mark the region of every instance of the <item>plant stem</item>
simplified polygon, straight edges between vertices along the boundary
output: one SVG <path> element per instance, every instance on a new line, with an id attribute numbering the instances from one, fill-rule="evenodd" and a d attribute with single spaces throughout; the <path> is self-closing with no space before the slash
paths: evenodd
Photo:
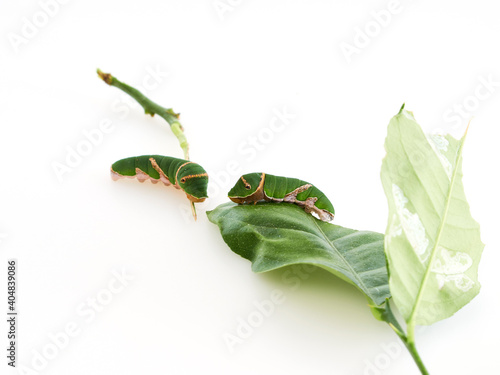
<path id="1" fill-rule="evenodd" d="M 375 317 L 379 320 L 386 322 L 394 331 L 405 345 L 414 360 L 422 375 L 429 375 L 429 373 L 425 367 L 417 351 L 414 338 L 415 328 L 414 324 L 410 321 L 407 325 L 407 333 L 405 333 L 392 310 L 389 297 L 387 298 L 385 304 L 378 306 L 370 305 Z"/>
<path id="2" fill-rule="evenodd" d="M 403 342 L 410 353 L 420 371 L 422 375 L 430 375 L 426 368 L 416 348 L 414 338 L 414 326 L 408 326 L 408 334 L 406 335 L 401 329 L 397 328 L 392 324 L 389 324 Z"/>
<path id="3" fill-rule="evenodd" d="M 405 342 L 405 344 L 408 350 L 412 356 L 417 366 L 421 372 L 422 375 L 429 375 L 429 373 L 426 368 L 423 362 L 418 353 L 415 345 L 414 342 Z"/>
<path id="4" fill-rule="evenodd" d="M 108 73 L 103 73 L 101 70 L 97 69 L 97 73 L 102 80 L 111 86 L 115 86 L 131 96 L 133 98 L 144 108 L 146 114 L 153 116 L 156 114 L 166 120 L 170 125 L 172 131 L 177 138 L 184 153 L 184 158 L 189 161 L 189 145 L 184 134 L 183 128 L 179 121 L 179 114 L 175 113 L 171 108 L 169 109 L 163 107 L 155 103 L 142 94 L 140 91 L 120 81 L 115 77 Z"/>

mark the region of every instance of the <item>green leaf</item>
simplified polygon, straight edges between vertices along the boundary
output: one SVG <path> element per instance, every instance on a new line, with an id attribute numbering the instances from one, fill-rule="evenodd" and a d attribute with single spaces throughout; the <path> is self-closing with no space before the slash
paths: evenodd
<path id="1" fill-rule="evenodd" d="M 385 147 L 387 153 L 382 166 L 381 177 L 389 207 L 389 218 L 386 233 L 385 244 L 390 276 L 390 290 L 397 307 L 409 325 L 428 325 L 452 315 L 470 301 L 479 291 L 480 285 L 477 279 L 478 264 L 484 246 L 480 239 L 479 225 L 471 216 L 462 183 L 462 148 L 465 136 L 459 141 L 450 136 L 433 135 L 427 137 L 415 120 L 412 113 L 403 109 L 389 123 Z"/>
<path id="2" fill-rule="evenodd" d="M 295 264 L 310 264 L 323 268 L 357 287 L 369 298 L 370 302 L 380 305 L 390 296 L 389 292 L 386 263 L 383 245 L 383 234 L 350 229 L 320 221 L 296 205 L 284 203 L 263 203 L 255 205 L 237 205 L 233 203 L 226 203 L 207 213 L 209 220 L 219 226 L 223 238 L 232 251 L 251 261 L 253 272 L 265 272 Z"/>

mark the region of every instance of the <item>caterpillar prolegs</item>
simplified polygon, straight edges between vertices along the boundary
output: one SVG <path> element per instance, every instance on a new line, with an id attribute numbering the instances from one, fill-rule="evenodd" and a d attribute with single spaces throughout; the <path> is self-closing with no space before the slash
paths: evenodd
<path id="1" fill-rule="evenodd" d="M 172 185 L 177 189 L 183 190 L 189 200 L 193 203 L 202 202 L 208 197 L 207 193 L 208 177 L 207 173 L 200 165 L 187 160 L 158 155 L 145 155 L 122 159 L 111 165 L 111 175 L 114 181 L 123 178 L 137 178 L 141 183 L 149 179 L 152 183 L 156 183 L 160 181 L 166 185 Z"/>
<path id="2" fill-rule="evenodd" d="M 296 204 L 303 208 L 308 213 L 315 213 L 323 221 L 333 221 L 335 212 L 333 206 L 326 196 L 317 188 L 311 184 L 305 181 L 293 178 L 281 177 L 263 173 L 250 173 L 242 176 L 228 194 L 229 197 L 233 202 L 241 204 L 250 203 L 255 203 L 262 200 L 273 202 L 284 202 Z"/>

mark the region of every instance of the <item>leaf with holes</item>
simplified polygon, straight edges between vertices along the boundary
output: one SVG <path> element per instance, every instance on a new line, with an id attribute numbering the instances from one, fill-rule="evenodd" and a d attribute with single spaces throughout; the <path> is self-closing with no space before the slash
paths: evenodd
<path id="1" fill-rule="evenodd" d="M 385 247 L 388 260 L 391 293 L 398 308 L 410 327 L 417 325 L 428 325 L 452 315 L 470 301 L 479 291 L 480 287 L 477 277 L 478 264 L 484 246 L 480 238 L 479 224 L 471 217 L 462 182 L 462 149 L 465 138 L 458 140 L 448 135 L 426 136 L 409 111 L 403 107 L 400 112 L 390 121 L 385 146 L 387 153 L 382 166 L 381 177 L 389 205 L 389 218 L 385 239 Z"/>
<path id="2" fill-rule="evenodd" d="M 237 205 L 233 203 L 226 203 L 207 213 L 211 222 L 218 225 L 223 238 L 232 251 L 251 261 L 253 272 L 265 272 L 296 264 L 308 264 L 320 267 L 354 285 L 366 295 L 371 302 L 380 305 L 390 296 L 382 234 L 368 231 L 358 231 L 320 221 L 297 206 L 289 203 L 260 203 L 256 205 Z"/>

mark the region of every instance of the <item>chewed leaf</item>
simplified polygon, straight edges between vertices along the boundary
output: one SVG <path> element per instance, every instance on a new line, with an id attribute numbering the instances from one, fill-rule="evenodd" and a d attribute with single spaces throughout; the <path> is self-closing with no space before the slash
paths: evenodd
<path id="1" fill-rule="evenodd" d="M 426 136 L 415 120 L 412 113 L 403 109 L 390 121 L 385 146 L 387 153 L 382 166 L 381 177 L 389 205 L 389 219 L 386 232 L 385 245 L 389 268 L 391 293 L 398 308 L 405 319 L 413 324 L 431 324 L 452 315 L 470 301 L 479 291 L 480 287 L 477 277 L 478 264 L 484 246 L 480 238 L 479 224 L 471 217 L 462 182 L 462 148 L 465 137 L 458 141 L 450 136 L 435 135 Z"/>
<path id="2" fill-rule="evenodd" d="M 309 264 L 321 267 L 357 287 L 377 306 L 390 297 L 385 256 L 383 246 L 383 234 L 350 229 L 320 221 L 297 206 L 289 203 L 265 203 L 254 205 L 237 205 L 233 203 L 226 203 L 207 213 L 210 220 L 219 226 L 223 239 L 233 251 L 252 262 L 252 269 L 256 272 L 265 272 L 295 264 Z"/>

